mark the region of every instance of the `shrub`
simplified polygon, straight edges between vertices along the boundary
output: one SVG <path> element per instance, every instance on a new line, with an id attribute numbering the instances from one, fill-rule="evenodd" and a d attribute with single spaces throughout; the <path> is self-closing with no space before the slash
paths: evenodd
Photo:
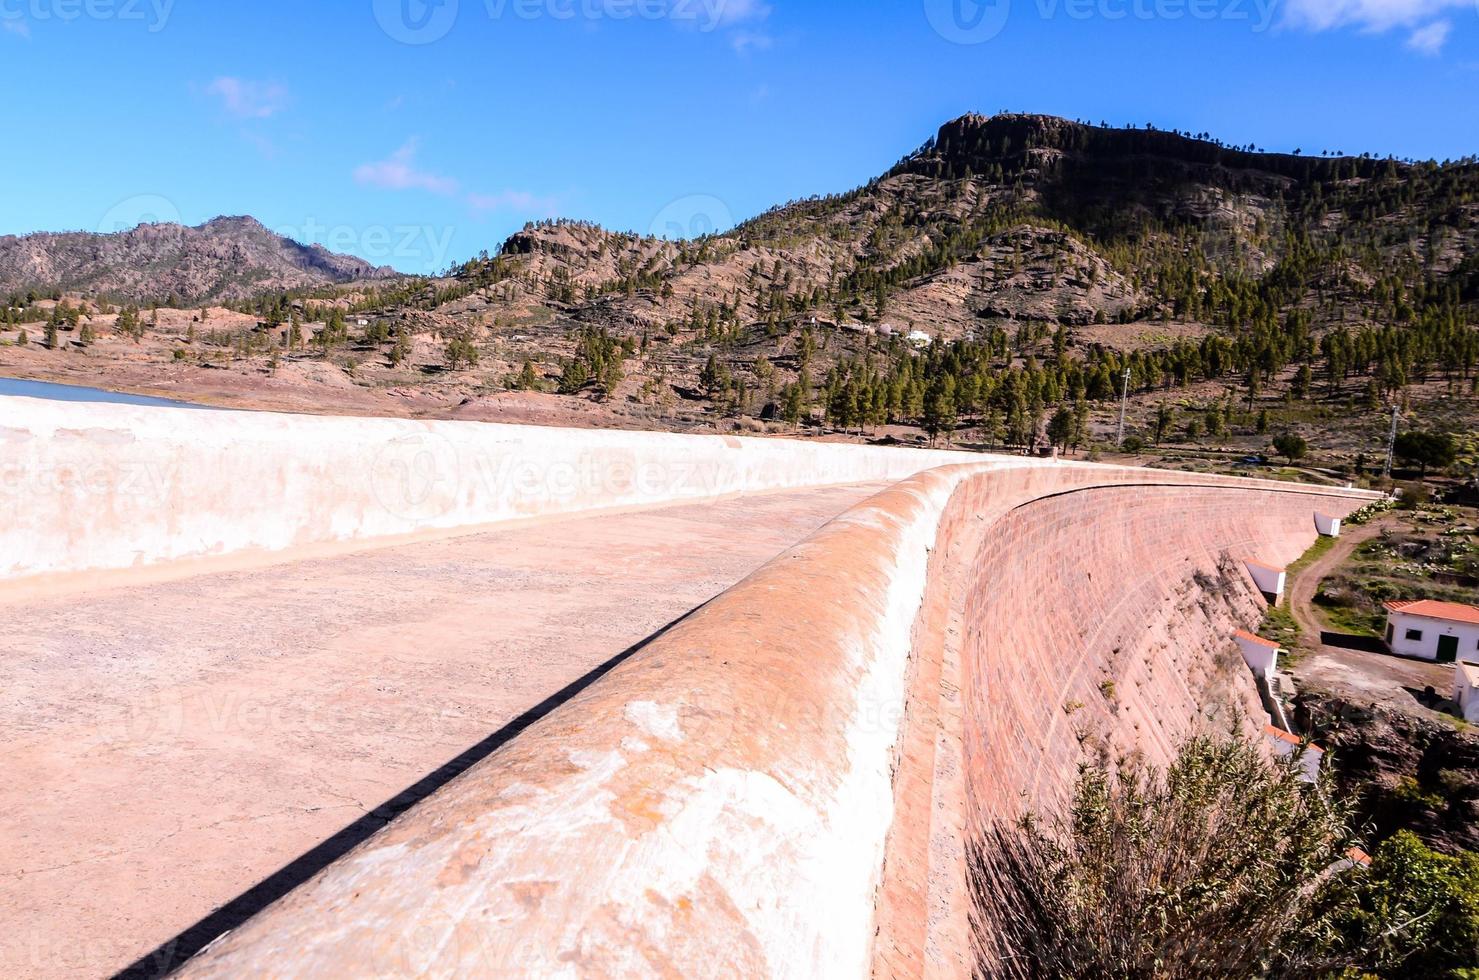
<path id="1" fill-rule="evenodd" d="M 1034 816 L 993 829 L 967 846 L 972 924 L 978 977 L 1037 978 L 1343 977 L 1471 977 L 1479 956 L 1479 855 L 1441 856 L 1404 831 L 1378 847 L 1369 870 L 1349 858 L 1354 841 L 1348 803 L 1332 794 L 1326 777 L 1308 785 L 1296 760 L 1271 765 L 1256 747 L 1239 739 L 1199 737 L 1188 742 L 1168 769 L 1084 766 L 1067 812 L 1050 822 Z"/>
<path id="2" fill-rule="evenodd" d="M 1292 464 L 1305 456 L 1308 451 L 1308 445 L 1302 437 L 1294 434 L 1287 433 L 1277 436 L 1273 441 L 1273 445 L 1276 452 L 1285 457 Z"/>
<path id="3" fill-rule="evenodd" d="M 1188 743 L 1168 771 L 1087 767 L 1081 772 L 1069 813 L 1053 824 L 1030 818 L 973 847 L 970 857 L 974 923 L 983 975 L 1017 978 L 1126 978 L 1264 975 L 1276 954 L 1287 967 L 1324 967 L 1320 951 L 1329 945 L 1308 935 L 1317 911 L 1312 887 L 1353 843 L 1347 827 L 1348 809 L 1320 787 L 1307 791 L 1294 767 L 1268 765 L 1253 746 L 1239 741 L 1198 738 Z"/>

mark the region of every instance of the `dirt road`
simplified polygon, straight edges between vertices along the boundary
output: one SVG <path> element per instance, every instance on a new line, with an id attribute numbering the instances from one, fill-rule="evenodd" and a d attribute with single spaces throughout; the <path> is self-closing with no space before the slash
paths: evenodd
<path id="1" fill-rule="evenodd" d="M 1363 525 L 1349 525 L 1342 528 L 1341 535 L 1327 552 L 1298 572 L 1289 588 L 1288 601 L 1290 611 L 1302 633 L 1301 642 L 1305 649 L 1312 650 L 1321 646 L 1321 635 L 1327 628 L 1314 606 L 1314 598 L 1321 582 L 1347 561 L 1360 545 L 1380 535 L 1384 529 L 1394 527 L 1397 519 L 1387 516 Z"/>
<path id="2" fill-rule="evenodd" d="M 1435 714 L 1419 700 L 1429 686 L 1442 696 L 1450 695 L 1454 668 L 1389 655 L 1322 644 L 1322 634 L 1327 628 L 1313 602 L 1321 582 L 1343 565 L 1360 545 L 1399 525 L 1401 519 L 1390 514 L 1368 524 L 1345 527 L 1332 548 L 1295 575 L 1288 597 L 1289 609 L 1301 632 L 1300 646 L 1303 654 L 1294 671 L 1297 685 L 1326 691 L 1357 703 L 1378 704 L 1402 711 L 1430 717 Z"/>

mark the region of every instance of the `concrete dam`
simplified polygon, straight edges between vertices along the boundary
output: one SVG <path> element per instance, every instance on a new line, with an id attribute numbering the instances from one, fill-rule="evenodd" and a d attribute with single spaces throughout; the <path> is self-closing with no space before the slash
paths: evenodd
<path id="1" fill-rule="evenodd" d="M 0 939 L 0 972 L 22 976 L 563 976 L 964 977 L 973 965 L 966 850 L 997 822 L 1062 802 L 1081 762 L 1103 757 L 1165 762 L 1184 737 L 1210 727 L 1259 733 L 1268 719 L 1234 636 L 1258 628 L 1275 575 L 1316 540 L 1318 519 L 1345 518 L 1375 495 L 1332 488 L 1018 457 L 779 440 L 61 403 L 15 398 L 0 417 L 0 643 L 8 670 L 0 711 L 8 778 L 0 788 L 0 899 L 9 927 Z"/>

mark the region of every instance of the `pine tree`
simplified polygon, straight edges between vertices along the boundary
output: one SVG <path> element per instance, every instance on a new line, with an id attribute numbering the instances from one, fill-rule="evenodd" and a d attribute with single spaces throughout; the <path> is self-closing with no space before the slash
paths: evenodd
<path id="1" fill-rule="evenodd" d="M 1175 410 L 1169 405 L 1163 402 L 1157 409 L 1154 428 L 1154 441 L 1158 446 L 1172 430 L 1175 420 Z"/>
<path id="2" fill-rule="evenodd" d="M 1047 426 L 1047 435 L 1052 445 L 1058 447 L 1065 452 L 1074 438 L 1076 427 L 1076 420 L 1073 412 L 1066 407 L 1060 407 L 1053 415 Z"/>
<path id="3" fill-rule="evenodd" d="M 945 435 L 947 443 L 957 423 L 955 396 L 955 381 L 952 375 L 946 374 L 936 380 L 930 387 L 925 397 L 923 417 L 923 427 L 930 438 L 930 444 L 933 446 L 938 436 Z"/>

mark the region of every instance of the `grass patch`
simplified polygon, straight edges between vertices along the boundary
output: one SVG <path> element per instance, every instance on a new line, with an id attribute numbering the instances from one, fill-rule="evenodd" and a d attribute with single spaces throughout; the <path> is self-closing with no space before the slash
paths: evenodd
<path id="1" fill-rule="evenodd" d="M 1284 647 L 1292 649 L 1302 635 L 1297 624 L 1287 606 L 1282 605 L 1268 608 L 1257 635 L 1278 642 Z"/>
<path id="2" fill-rule="evenodd" d="M 1338 542 L 1338 538 L 1320 536 L 1312 546 L 1297 560 L 1286 568 L 1288 578 L 1291 582 L 1302 572 L 1317 560 L 1331 551 Z"/>
<path id="3" fill-rule="evenodd" d="M 1318 612 L 1333 631 L 1350 635 L 1380 638 L 1384 635 L 1385 616 L 1369 614 L 1359 609 L 1347 607 L 1320 605 L 1317 601 L 1316 606 Z"/>

